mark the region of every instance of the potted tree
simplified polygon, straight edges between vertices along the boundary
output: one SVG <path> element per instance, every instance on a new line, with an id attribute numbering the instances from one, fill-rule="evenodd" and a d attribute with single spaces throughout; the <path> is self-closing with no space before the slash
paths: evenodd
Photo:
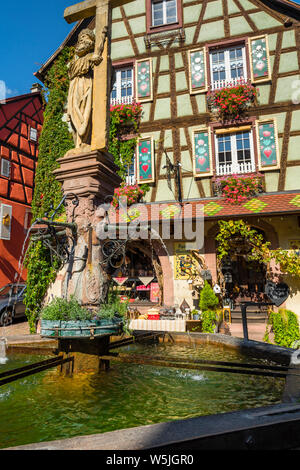
<path id="1" fill-rule="evenodd" d="M 204 286 L 200 294 L 200 298 L 199 305 L 202 312 L 201 316 L 202 324 L 202 333 L 214 333 L 218 324 L 218 313 L 217 308 L 219 305 L 219 300 L 209 283 L 206 280 Z"/>

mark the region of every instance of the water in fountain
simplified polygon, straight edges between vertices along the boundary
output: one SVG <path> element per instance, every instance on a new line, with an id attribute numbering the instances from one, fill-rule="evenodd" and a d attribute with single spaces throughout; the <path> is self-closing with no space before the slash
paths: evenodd
<path id="1" fill-rule="evenodd" d="M 5 364 L 8 360 L 7 356 L 6 355 L 6 348 L 7 342 L 6 338 L 2 337 L 4 338 L 0 338 L 0 365 L 3 364 Z"/>

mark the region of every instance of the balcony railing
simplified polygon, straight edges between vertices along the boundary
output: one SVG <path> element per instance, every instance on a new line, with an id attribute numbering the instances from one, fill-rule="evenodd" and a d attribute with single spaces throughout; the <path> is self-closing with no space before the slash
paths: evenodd
<path id="1" fill-rule="evenodd" d="M 136 175 L 130 175 L 126 177 L 126 184 L 129 185 L 134 185 L 138 182 L 137 181 Z"/>
<path id="2" fill-rule="evenodd" d="M 110 99 L 110 103 L 113 107 L 114 106 L 121 104 L 132 104 L 134 100 L 133 96 L 127 96 L 119 99 L 113 98 Z"/>
<path id="3" fill-rule="evenodd" d="M 254 162 L 244 162 L 246 163 L 230 164 L 218 164 L 216 168 L 216 172 L 217 176 L 223 176 L 233 174 L 239 174 L 252 173 L 256 171 L 255 164 Z"/>
<path id="4" fill-rule="evenodd" d="M 247 82 L 244 78 L 238 77 L 240 78 L 230 79 L 231 80 L 228 79 L 213 81 L 211 87 L 211 89 L 212 91 L 228 87 L 233 87 L 241 85 L 246 83 Z"/>

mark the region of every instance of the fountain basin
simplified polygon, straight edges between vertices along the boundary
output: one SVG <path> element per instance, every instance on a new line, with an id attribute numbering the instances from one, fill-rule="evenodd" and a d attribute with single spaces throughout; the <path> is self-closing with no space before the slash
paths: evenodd
<path id="1" fill-rule="evenodd" d="M 63 321 L 41 320 L 41 337 L 48 338 L 58 338 L 62 337 L 73 338 L 99 337 L 107 335 L 118 335 L 122 329 L 123 322 L 120 319 L 114 318 L 113 319 L 109 319 L 73 321 Z"/>

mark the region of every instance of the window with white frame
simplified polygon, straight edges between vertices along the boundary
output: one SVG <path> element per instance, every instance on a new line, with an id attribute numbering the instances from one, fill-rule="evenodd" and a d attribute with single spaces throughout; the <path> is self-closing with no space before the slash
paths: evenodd
<path id="1" fill-rule="evenodd" d="M 211 85 L 212 90 L 222 88 L 229 85 L 230 83 L 234 85 L 239 83 L 239 82 L 247 80 L 246 54 L 245 45 L 238 45 L 232 47 L 221 49 L 212 49 L 210 52 Z"/>
<path id="2" fill-rule="evenodd" d="M 133 100 L 134 95 L 133 86 L 133 68 L 134 67 L 130 66 L 125 68 L 115 69 L 115 78 L 111 93 L 111 105 L 120 104 L 131 104 Z"/>
<path id="3" fill-rule="evenodd" d="M 233 133 L 216 134 L 215 137 L 216 159 L 216 172 L 218 176 L 221 175 L 250 173 L 255 171 L 255 161 L 252 131 L 244 131 Z"/>
<path id="4" fill-rule="evenodd" d="M 152 26 L 161 26 L 170 24 L 174 23 L 178 21 L 177 0 L 152 0 Z"/>
<path id="5" fill-rule="evenodd" d="M 38 138 L 38 133 L 37 129 L 30 127 L 30 132 L 29 137 L 31 141 L 37 142 Z"/>
<path id="6" fill-rule="evenodd" d="M 1 176 L 8 178 L 10 177 L 10 161 L 6 159 L 2 158 L 1 159 Z"/>
<path id="7" fill-rule="evenodd" d="M 12 213 L 12 206 L 0 203 L 0 239 L 6 240 L 10 240 L 11 238 L 11 233 Z"/>
<path id="8" fill-rule="evenodd" d="M 134 154 L 132 160 L 131 164 L 128 166 L 128 170 L 126 179 L 126 183 L 129 185 L 135 185 L 137 181 L 136 166 L 136 154 Z"/>

